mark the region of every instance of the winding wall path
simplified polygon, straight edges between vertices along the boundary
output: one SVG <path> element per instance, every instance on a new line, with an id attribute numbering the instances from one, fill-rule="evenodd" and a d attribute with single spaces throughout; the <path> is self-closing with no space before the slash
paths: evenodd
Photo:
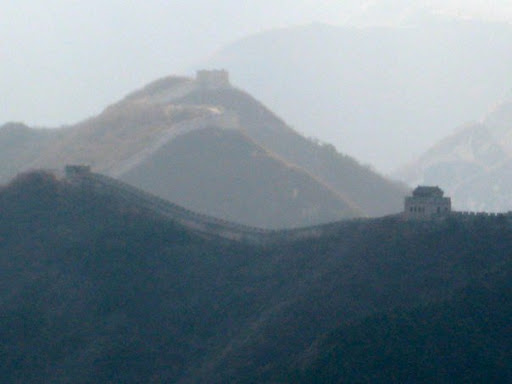
<path id="1" fill-rule="evenodd" d="M 317 226 L 294 229 L 278 230 L 263 229 L 235 223 L 225 220 L 194 212 L 137 188 L 105 175 L 89 172 L 85 172 L 66 179 L 75 184 L 86 183 L 93 186 L 102 193 L 114 194 L 137 207 L 145 209 L 170 219 L 200 234 L 255 244 L 263 245 L 285 240 L 291 241 L 295 240 L 318 237 L 326 233 L 335 231 L 344 223 L 352 223 L 357 220 L 339 222 Z"/>

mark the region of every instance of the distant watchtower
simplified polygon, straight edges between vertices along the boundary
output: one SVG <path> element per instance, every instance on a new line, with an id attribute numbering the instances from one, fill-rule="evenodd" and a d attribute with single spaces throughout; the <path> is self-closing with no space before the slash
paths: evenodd
<path id="1" fill-rule="evenodd" d="M 451 212 L 451 199 L 448 197 L 443 197 L 444 193 L 443 190 L 436 186 L 435 187 L 429 186 L 419 186 L 413 191 L 413 195 L 405 198 L 404 211 L 404 215 L 409 218 L 428 219 L 436 216 L 445 215 Z"/>
<path id="2" fill-rule="evenodd" d="M 231 86 L 229 80 L 229 75 L 228 71 L 223 69 L 219 70 L 198 70 L 196 74 L 196 79 L 200 86 L 205 89 L 217 89 L 228 88 Z"/>
<path id="3" fill-rule="evenodd" d="M 89 174 L 91 171 L 90 166 L 86 165 L 66 165 L 65 168 L 65 174 L 66 178 L 70 179 L 76 177 L 83 176 Z"/>

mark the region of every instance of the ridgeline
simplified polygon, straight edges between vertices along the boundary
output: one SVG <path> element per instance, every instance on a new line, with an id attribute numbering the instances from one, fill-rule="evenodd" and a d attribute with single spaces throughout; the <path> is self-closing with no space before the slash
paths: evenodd
<path id="1" fill-rule="evenodd" d="M 512 229 L 508 216 L 451 216 L 435 221 L 404 221 L 399 216 L 334 223 L 316 235 L 267 243 L 263 246 L 202 233 L 131 200 L 118 189 L 106 189 L 100 184 L 63 181 L 48 173 L 37 172 L 18 176 L 12 183 L 0 189 L 0 335 L 0 381 L 42 383 L 139 382 L 218 383 L 369 382 L 383 378 L 399 383 L 414 378 L 416 382 L 461 382 L 490 381 L 510 377 L 510 344 L 502 326 L 511 308 L 512 297 L 507 285 L 512 245 Z M 410 360 L 416 376 L 403 365 Z"/>

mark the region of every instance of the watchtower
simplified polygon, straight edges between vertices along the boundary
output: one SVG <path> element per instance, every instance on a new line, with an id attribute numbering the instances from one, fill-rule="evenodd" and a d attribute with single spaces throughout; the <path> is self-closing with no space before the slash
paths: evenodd
<path id="1" fill-rule="evenodd" d="M 205 89 L 217 89 L 228 88 L 231 86 L 229 80 L 229 74 L 227 70 L 222 69 L 218 70 L 198 70 L 196 73 L 196 79 L 200 86 Z"/>
<path id="2" fill-rule="evenodd" d="M 443 190 L 437 186 L 418 186 L 413 192 L 412 196 L 406 197 L 404 204 L 404 215 L 409 218 L 428 219 L 436 216 L 445 215 L 451 212 L 451 198 L 442 196 L 444 195 Z"/>
<path id="3" fill-rule="evenodd" d="M 65 168 L 65 174 L 66 178 L 70 178 L 82 176 L 89 174 L 91 171 L 91 169 L 89 165 L 66 165 Z"/>

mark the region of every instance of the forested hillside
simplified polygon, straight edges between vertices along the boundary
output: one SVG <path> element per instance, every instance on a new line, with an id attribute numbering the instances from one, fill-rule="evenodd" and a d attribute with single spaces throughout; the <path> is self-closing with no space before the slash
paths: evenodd
<path id="1" fill-rule="evenodd" d="M 200 236 L 192 230 L 132 206 L 115 195 L 84 184 L 70 184 L 45 173 L 24 174 L 0 190 L 0 300 L 3 309 L 0 319 L 0 381 L 5 382 L 85 383 L 92 382 L 264 383 L 323 382 L 360 382 L 398 372 L 398 378 L 407 377 L 403 363 L 407 358 L 420 375 L 442 366 L 438 356 L 451 356 L 451 371 L 438 370 L 435 380 L 449 382 L 453 378 L 492 381 L 508 369 L 509 345 L 506 338 L 496 339 L 501 335 L 506 314 L 510 312 L 508 282 L 512 229 L 506 216 L 454 218 L 433 222 L 406 222 L 397 217 L 340 222 L 338 229 L 318 238 L 290 242 L 284 241 L 262 247 Z M 452 376 L 450 371 L 462 372 L 481 356 L 487 370 L 478 370 L 479 376 Z M 340 350 L 352 358 L 340 361 Z M 440 354 L 422 348 L 440 348 Z"/>
<path id="2" fill-rule="evenodd" d="M 512 339 L 509 330 L 509 320 L 512 313 L 510 302 L 512 298 L 511 263 L 507 261 L 482 276 L 448 300 L 439 303 L 424 305 L 408 311 L 395 311 L 375 316 L 341 327 L 327 335 L 307 352 L 303 360 L 297 362 L 297 371 L 288 372 L 284 377 L 294 377 L 294 382 L 310 383 L 315 382 L 400 382 L 433 383 L 504 382 L 512 381 L 512 366 L 510 362 Z"/>

